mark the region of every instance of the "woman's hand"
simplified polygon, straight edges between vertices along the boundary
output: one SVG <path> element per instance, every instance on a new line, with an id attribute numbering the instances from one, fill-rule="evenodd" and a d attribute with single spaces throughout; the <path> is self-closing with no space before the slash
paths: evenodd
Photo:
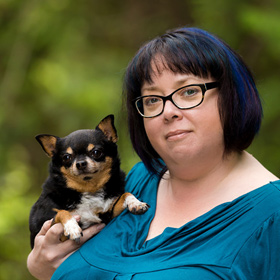
<path id="1" fill-rule="evenodd" d="M 40 231 L 35 238 L 35 242 L 33 250 L 30 253 L 27 260 L 27 266 L 30 273 L 36 278 L 41 280 L 50 279 L 55 271 L 61 263 L 80 247 L 84 243 L 89 239 L 100 231 L 104 226 L 104 224 L 95 225 L 83 231 L 83 235 L 80 240 L 80 243 L 78 244 L 72 240 L 68 240 L 64 242 L 60 242 L 60 238 L 63 233 L 63 226 L 59 223 L 51 226 L 52 220 L 49 220 L 45 222 Z M 78 216 L 74 218 L 78 220 Z"/>

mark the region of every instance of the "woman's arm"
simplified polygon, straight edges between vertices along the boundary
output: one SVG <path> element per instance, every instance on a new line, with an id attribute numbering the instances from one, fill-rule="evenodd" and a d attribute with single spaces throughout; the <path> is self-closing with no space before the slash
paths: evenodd
<path id="1" fill-rule="evenodd" d="M 41 280 L 45 280 L 50 279 L 55 271 L 62 262 L 74 252 L 84 243 L 89 239 L 100 231 L 104 226 L 104 224 L 95 225 L 83 231 L 83 238 L 82 236 L 79 244 L 78 244 L 71 240 L 68 240 L 64 242 L 60 242 L 60 237 L 63 233 L 63 228 L 61 224 L 56 224 L 51 227 L 52 220 L 47 220 L 44 224 L 35 239 L 35 244 L 33 249 L 30 253 L 27 260 L 27 266 L 30 273 L 36 278 Z"/>

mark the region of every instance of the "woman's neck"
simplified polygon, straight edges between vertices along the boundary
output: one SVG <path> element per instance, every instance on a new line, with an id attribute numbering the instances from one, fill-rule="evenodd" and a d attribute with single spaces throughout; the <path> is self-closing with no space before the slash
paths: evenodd
<path id="1" fill-rule="evenodd" d="M 196 164 L 195 160 L 185 161 L 183 164 L 182 162 L 176 165 L 172 164 L 172 168 L 168 168 L 168 172 L 166 173 L 164 178 L 167 178 L 171 186 L 172 186 L 176 189 L 180 190 L 181 188 L 186 189 L 193 190 L 204 189 L 204 185 L 208 188 L 212 185 L 216 186 L 220 182 L 224 180 L 242 161 L 244 157 L 244 153 L 232 153 L 227 155 L 222 155 L 206 160 L 198 160 L 199 164 Z"/>
<path id="2" fill-rule="evenodd" d="M 184 202 L 189 201 L 193 202 L 198 201 L 206 201 L 211 199 L 217 203 L 221 203 L 232 200 L 241 195 L 246 193 L 267 183 L 270 181 L 277 180 L 277 177 L 272 174 L 267 170 L 252 156 L 245 152 L 240 153 L 232 153 L 223 157 L 218 162 L 213 160 L 211 164 L 208 163 L 207 168 L 193 165 L 191 166 L 181 166 L 168 171 L 162 179 L 166 179 L 163 185 L 170 196 L 175 200 Z"/>

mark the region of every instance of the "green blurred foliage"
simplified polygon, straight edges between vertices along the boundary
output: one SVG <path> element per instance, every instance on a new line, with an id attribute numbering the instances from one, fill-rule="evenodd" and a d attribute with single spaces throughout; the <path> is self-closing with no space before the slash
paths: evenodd
<path id="1" fill-rule="evenodd" d="M 212 0 L 135 1 L 129 0 L 118 1 L 84 0 L 78 1 L 70 0 L 27 0 L 23 1 L 11 0 L 0 0 L 0 126 L 1 130 L 0 145 L 0 279 L 32 279 L 26 268 L 26 258 L 30 250 L 29 245 L 28 217 L 30 208 L 40 193 L 40 186 L 46 178 L 48 159 L 34 139 L 35 134 L 46 133 L 64 136 L 74 130 L 84 128 L 94 128 L 101 119 L 111 113 L 115 114 L 123 170 L 128 171 L 138 159 L 132 150 L 126 129 L 124 109 L 122 107 L 122 80 L 126 66 L 141 44 L 168 29 L 185 25 L 201 27 L 219 35 L 241 54 L 254 73 L 264 104 L 264 121 L 260 133 L 249 150 L 272 172 L 280 177 L 280 112 L 278 106 L 280 102 L 279 86 L 280 52 L 280 2 L 276 0 L 261 1 L 245 0 Z"/>

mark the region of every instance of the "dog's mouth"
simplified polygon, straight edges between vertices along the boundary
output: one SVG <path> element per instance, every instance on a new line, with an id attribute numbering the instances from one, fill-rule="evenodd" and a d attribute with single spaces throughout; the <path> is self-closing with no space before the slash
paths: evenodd
<path id="1" fill-rule="evenodd" d="M 80 174 L 84 176 L 83 179 L 84 181 L 88 181 L 94 178 L 93 177 L 92 175 L 98 172 L 98 170 L 95 170 L 95 171 L 88 174 Z"/>
<path id="2" fill-rule="evenodd" d="M 86 176 L 82 179 L 85 181 L 88 181 L 92 179 L 92 177 L 90 176 Z"/>

